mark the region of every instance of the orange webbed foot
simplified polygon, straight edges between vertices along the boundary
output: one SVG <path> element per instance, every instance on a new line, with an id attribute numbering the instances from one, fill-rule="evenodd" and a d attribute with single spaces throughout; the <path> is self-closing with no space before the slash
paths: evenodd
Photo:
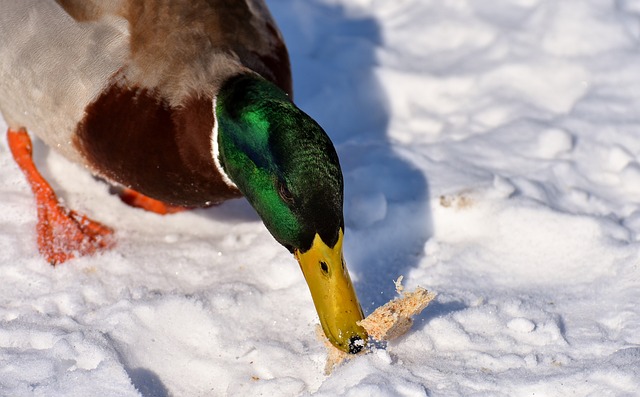
<path id="1" fill-rule="evenodd" d="M 119 194 L 120 199 L 127 204 L 133 207 L 139 208 L 162 215 L 164 215 L 182 212 L 191 209 L 186 207 L 170 205 L 142 194 L 134 190 L 125 187 Z"/>
<path id="2" fill-rule="evenodd" d="M 59 264 L 78 256 L 92 255 L 100 250 L 110 248 L 113 244 L 112 236 L 113 230 L 76 212 L 67 210 L 56 202 L 48 202 L 38 206 L 38 222 L 37 227 L 39 251 L 53 265 Z"/>
<path id="3" fill-rule="evenodd" d="M 111 247 L 114 242 L 112 238 L 113 230 L 74 211 L 70 211 L 61 206 L 53 190 L 36 168 L 32 158 L 32 146 L 31 141 L 26 131 L 22 129 L 18 131 L 10 129 L 7 134 L 10 149 L 17 163 L 27 178 L 36 199 L 38 215 L 37 228 L 39 252 L 53 265 L 59 264 L 75 257 L 93 254 L 99 250 Z"/>

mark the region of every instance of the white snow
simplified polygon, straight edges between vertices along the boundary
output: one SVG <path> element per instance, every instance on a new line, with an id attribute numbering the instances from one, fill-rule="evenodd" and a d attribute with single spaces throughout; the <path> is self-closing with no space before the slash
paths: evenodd
<path id="1" fill-rule="evenodd" d="M 273 0 L 268 2 L 287 40 L 293 65 L 297 103 L 323 125 L 335 141 L 345 175 L 345 256 L 366 314 L 395 296 L 394 280 L 403 275 L 407 289 L 420 285 L 439 294 L 407 335 L 343 365 L 324 377 L 325 348 L 315 337 L 316 314 L 300 270 L 291 255 L 273 240 L 246 201 L 238 200 L 213 208 L 163 217 L 127 207 L 84 171 L 36 141 L 37 162 L 66 204 L 116 228 L 118 245 L 104 254 L 75 260 L 53 269 L 37 253 L 34 229 L 36 220 L 33 197 L 2 139 L 0 149 L 0 396 L 205 396 L 304 395 L 331 396 L 616 396 L 640 394 L 640 0 Z"/>

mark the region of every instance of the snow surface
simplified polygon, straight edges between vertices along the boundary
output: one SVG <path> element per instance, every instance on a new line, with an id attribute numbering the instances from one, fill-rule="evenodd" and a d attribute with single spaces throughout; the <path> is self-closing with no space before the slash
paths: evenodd
<path id="1" fill-rule="evenodd" d="M 341 366 L 328 378 L 322 374 L 326 352 L 314 333 L 316 314 L 300 271 L 290 254 L 273 240 L 245 200 L 237 200 L 215 208 L 162 217 L 124 206 L 103 184 L 38 143 L 35 150 L 42 170 L 67 204 L 117 228 L 118 247 L 99 256 L 79 259 L 53 269 L 36 253 L 34 203 L 27 184 L 10 157 L 4 138 L 0 146 L 0 396 L 252 396 L 256 395 L 381 396 L 619 396 L 640 394 L 640 53 L 640 0 L 273 0 L 268 2 L 287 39 L 293 62 L 297 103 L 324 126 L 336 143 L 346 178 L 346 257 L 366 314 L 395 296 L 393 280 L 403 274 L 407 289 L 420 285 L 440 294 L 405 337 Z"/>

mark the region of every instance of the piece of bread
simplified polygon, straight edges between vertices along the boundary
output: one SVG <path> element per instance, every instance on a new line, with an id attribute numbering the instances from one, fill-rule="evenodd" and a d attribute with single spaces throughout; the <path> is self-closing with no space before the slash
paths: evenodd
<path id="1" fill-rule="evenodd" d="M 378 341 L 387 341 L 395 339 L 403 335 L 410 329 L 413 322 L 412 317 L 420 313 L 435 298 L 436 294 L 428 291 L 422 287 L 418 287 L 412 292 L 403 292 L 404 288 L 401 283 L 402 276 L 395 282 L 397 292 L 402 295 L 378 308 L 363 320 L 357 323 L 368 331 L 369 336 Z M 345 360 L 350 359 L 356 356 L 342 351 L 333 346 L 325 337 L 321 327 L 319 325 L 317 331 L 319 339 L 323 340 L 328 351 L 327 360 L 325 367 L 325 374 L 329 375 L 334 368 Z"/>

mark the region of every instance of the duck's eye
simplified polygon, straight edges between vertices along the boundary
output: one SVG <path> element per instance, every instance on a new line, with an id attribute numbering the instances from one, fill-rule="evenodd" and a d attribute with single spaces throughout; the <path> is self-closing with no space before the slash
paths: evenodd
<path id="1" fill-rule="evenodd" d="M 278 180 L 276 183 L 277 187 L 277 190 L 279 195 L 283 201 L 289 204 L 293 204 L 294 200 L 294 199 L 292 194 L 283 181 Z"/>

